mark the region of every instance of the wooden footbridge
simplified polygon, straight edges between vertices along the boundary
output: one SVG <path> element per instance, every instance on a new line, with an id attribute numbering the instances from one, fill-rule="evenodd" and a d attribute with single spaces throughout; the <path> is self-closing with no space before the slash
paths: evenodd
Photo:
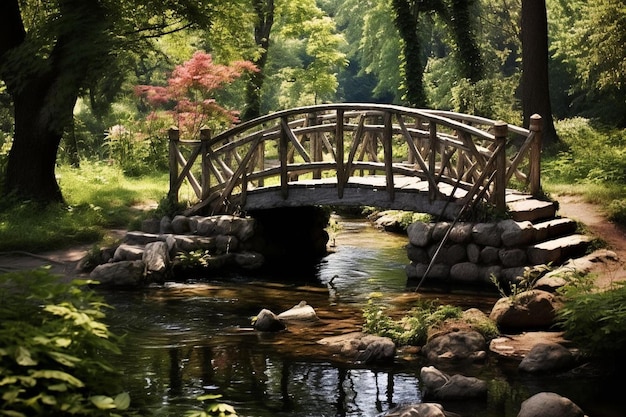
<path id="1" fill-rule="evenodd" d="M 415 211 L 453 218 L 461 209 L 485 203 L 502 213 L 512 201 L 536 196 L 540 189 L 541 117 L 533 116 L 529 129 L 470 115 L 443 111 L 415 109 L 391 105 L 342 103 L 302 107 L 277 112 L 245 122 L 212 137 L 208 130 L 202 130 L 198 141 L 181 140 L 177 129 L 170 130 L 170 197 L 178 200 L 182 185 L 187 183 L 193 191 L 196 202 L 189 212 L 202 212 L 212 214 L 291 206 L 321 205 L 368 206 Z"/>

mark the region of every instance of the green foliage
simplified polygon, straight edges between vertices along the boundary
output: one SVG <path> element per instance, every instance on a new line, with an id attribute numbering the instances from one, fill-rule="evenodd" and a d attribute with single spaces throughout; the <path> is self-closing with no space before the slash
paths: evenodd
<path id="1" fill-rule="evenodd" d="M 335 100 L 338 87 L 337 74 L 339 70 L 347 65 L 346 55 L 343 51 L 346 45 L 344 36 L 336 32 L 335 21 L 321 10 L 313 0 L 294 2 L 283 2 L 278 7 L 277 31 L 273 41 L 283 47 L 274 52 L 274 45 L 270 50 L 268 67 L 275 66 L 280 83 L 275 93 L 278 94 L 277 105 L 281 108 L 285 108 L 316 104 Z M 289 50 L 289 57 L 278 64 L 276 52 L 285 52 Z"/>
<path id="2" fill-rule="evenodd" d="M 429 329 L 443 323 L 446 319 L 455 318 L 460 318 L 462 314 L 462 310 L 458 307 L 447 305 L 437 305 L 433 302 L 423 302 L 413 308 L 403 317 L 397 321 L 385 314 L 385 306 L 378 303 L 372 298 L 370 298 L 367 305 L 364 310 L 363 315 L 365 320 L 363 327 L 364 331 L 368 333 L 391 338 L 396 343 L 400 345 L 422 345 L 426 343 Z"/>
<path id="3" fill-rule="evenodd" d="M 222 397 L 221 395 L 217 394 L 209 394 L 198 397 L 198 401 L 208 401 L 208 404 L 206 404 L 204 411 L 191 411 L 186 413 L 184 417 L 209 417 L 213 416 L 224 417 L 237 417 L 236 411 L 231 405 L 224 403 L 216 401 Z"/>
<path id="4" fill-rule="evenodd" d="M 85 288 L 86 282 L 60 283 L 59 278 L 43 270 L 0 275 L 0 396 L 3 401 L 0 407 L 0 415 L 15 416 L 49 416 L 64 415 L 115 416 L 129 407 L 130 399 L 127 393 L 120 393 L 116 383 L 119 375 L 105 359 L 105 354 L 119 354 L 118 339 L 103 322 L 105 305 L 100 297 Z"/>
<path id="5" fill-rule="evenodd" d="M 544 175 L 551 181 L 597 183 L 623 183 L 626 179 L 626 130 L 606 129 L 599 129 L 593 126 L 590 120 L 581 118 L 574 118 L 557 122 L 555 126 L 563 144 L 563 148 L 558 153 L 555 158 L 548 160 L 544 163 Z"/>
<path id="6" fill-rule="evenodd" d="M 559 121 L 555 125 L 561 139 L 561 145 L 556 149 L 552 149 L 542 163 L 542 180 L 546 189 L 553 193 L 572 194 L 582 194 L 587 201 L 602 206 L 611 220 L 621 224 L 626 224 L 626 185 L 626 129 L 598 128 L 589 119 L 575 118 Z"/>
<path id="7" fill-rule="evenodd" d="M 610 203 L 607 209 L 608 213 L 608 218 L 612 221 L 626 226 L 626 199 L 618 199 L 620 200 L 615 200 Z"/>
<path id="8" fill-rule="evenodd" d="M 138 178 L 127 178 L 119 168 L 102 163 L 92 163 L 84 161 L 79 169 L 66 166 L 58 167 L 58 177 L 68 205 L 57 204 L 43 207 L 33 202 L 17 203 L 5 199 L 0 206 L 0 250 L 15 250 L 38 251 L 62 248 L 77 244 L 97 242 L 104 237 L 107 228 L 118 227 L 127 227 L 130 222 L 147 213 L 139 206 L 158 202 L 167 191 L 167 174 L 160 174 Z"/>
<path id="9" fill-rule="evenodd" d="M 521 125 L 522 116 L 520 107 L 518 101 L 515 96 L 515 91 L 519 81 L 519 76 L 515 75 L 510 77 L 503 77 L 499 76 L 482 80 L 472 83 L 467 79 L 459 79 L 451 90 L 453 110 L 458 112 L 472 114 L 497 120 L 502 120 L 517 125 Z"/>
<path id="10" fill-rule="evenodd" d="M 176 263 L 185 269 L 186 268 L 191 269 L 199 267 L 207 267 L 212 256 L 209 250 L 194 250 L 187 252 L 178 252 L 176 256 Z"/>
<path id="11" fill-rule="evenodd" d="M 626 348 L 626 284 L 622 282 L 617 283 L 611 289 L 604 291 L 599 291 L 593 286 L 593 276 L 587 275 L 570 280 L 569 284 L 562 288 L 560 292 L 564 299 L 562 307 L 556 312 L 560 325 L 564 328 L 565 336 L 584 352 L 594 358 L 612 365 L 625 365 L 623 353 Z"/>
<path id="12" fill-rule="evenodd" d="M 539 265 L 531 267 L 525 267 L 523 275 L 520 279 L 516 281 L 508 282 L 508 288 L 504 288 L 498 278 L 493 273 L 490 277 L 490 280 L 494 285 L 498 291 L 501 297 L 505 298 L 508 297 L 512 303 L 516 303 L 520 294 L 533 289 L 538 279 L 552 268 L 548 265 Z"/>

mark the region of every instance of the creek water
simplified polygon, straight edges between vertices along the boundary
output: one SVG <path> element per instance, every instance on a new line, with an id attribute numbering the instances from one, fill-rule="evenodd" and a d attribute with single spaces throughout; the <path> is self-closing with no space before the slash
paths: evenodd
<path id="1" fill-rule="evenodd" d="M 105 292 L 106 301 L 114 307 L 107 319 L 115 333 L 126 336 L 122 355 L 113 358 L 114 365 L 124 371 L 123 384 L 129 391 L 135 408 L 143 416 L 182 416 L 188 411 L 202 409 L 196 397 L 206 394 L 221 394 L 220 400 L 233 406 L 240 416 L 375 416 L 398 405 L 423 401 L 418 373 L 425 364 L 419 355 L 401 351 L 393 364 L 382 366 L 364 366 L 344 361 L 324 350 L 317 342 L 320 338 L 361 330 L 363 308 L 373 293 L 393 311 L 406 311 L 419 299 L 427 298 L 467 308 L 474 307 L 487 311 L 496 300 L 495 294 L 415 292 L 406 284 L 406 237 L 378 231 L 366 221 L 339 218 L 339 231 L 331 239 L 335 244 L 330 254 L 310 269 L 287 262 L 285 269 L 270 276 L 218 275 L 199 276 L 194 282 L 174 283 L 137 292 Z M 485 363 L 441 368 L 444 372 L 476 376 L 488 381 L 490 394 L 487 399 L 443 403 L 445 409 L 467 417 L 516 417 L 522 401 L 538 391 L 553 391 L 572 399 L 591 417 L 625 416 L 626 400 L 619 393 L 620 382 L 603 378 L 550 376 L 532 377 L 518 374 L 515 364 L 490 356 Z M 251 318 L 264 308 L 279 314 L 302 300 L 314 307 L 321 321 L 314 326 L 290 327 L 287 331 L 274 334 L 261 334 L 251 329 Z"/>

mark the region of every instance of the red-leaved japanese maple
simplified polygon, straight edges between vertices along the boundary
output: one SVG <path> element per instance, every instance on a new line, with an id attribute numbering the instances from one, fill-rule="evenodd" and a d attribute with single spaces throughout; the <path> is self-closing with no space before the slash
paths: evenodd
<path id="1" fill-rule="evenodd" d="M 198 50 L 192 58 L 181 65 L 176 66 L 168 80 L 167 86 L 137 85 L 134 93 L 143 98 L 155 109 L 167 108 L 169 113 L 173 116 L 175 125 L 180 129 L 182 135 L 191 138 L 195 137 L 203 126 L 215 127 L 227 127 L 238 121 L 239 111 L 229 110 L 218 104 L 214 97 L 217 91 L 239 78 L 247 71 L 255 72 L 259 69 L 249 61 L 237 61 L 227 65 L 213 63 L 212 55 Z"/>

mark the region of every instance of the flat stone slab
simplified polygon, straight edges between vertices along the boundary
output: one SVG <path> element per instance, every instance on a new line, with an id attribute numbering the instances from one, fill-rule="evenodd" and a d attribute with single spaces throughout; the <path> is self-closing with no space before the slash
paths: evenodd
<path id="1" fill-rule="evenodd" d="M 559 218 L 534 224 L 535 232 L 535 237 L 536 241 L 542 241 L 571 234 L 576 232 L 578 225 L 574 220 L 567 218 Z"/>
<path id="2" fill-rule="evenodd" d="M 530 263 L 536 265 L 552 263 L 560 263 L 567 260 L 566 258 L 576 255 L 583 251 L 586 246 L 592 239 L 584 235 L 577 234 L 575 235 L 567 236 L 543 242 L 532 246 L 528 248 L 527 253 Z"/>
<path id="3" fill-rule="evenodd" d="M 538 331 L 536 332 L 526 332 L 519 334 L 503 335 L 490 341 L 489 347 L 490 351 L 503 357 L 521 361 L 536 344 L 541 343 L 555 343 L 562 344 L 566 341 L 563 336 L 563 332 L 558 332 Z"/>
<path id="4" fill-rule="evenodd" d="M 525 221 L 533 222 L 554 217 L 556 210 L 556 205 L 554 202 L 544 201 L 530 198 L 528 199 L 520 200 L 509 202 L 508 205 L 510 211 L 513 219 L 518 222 Z"/>

